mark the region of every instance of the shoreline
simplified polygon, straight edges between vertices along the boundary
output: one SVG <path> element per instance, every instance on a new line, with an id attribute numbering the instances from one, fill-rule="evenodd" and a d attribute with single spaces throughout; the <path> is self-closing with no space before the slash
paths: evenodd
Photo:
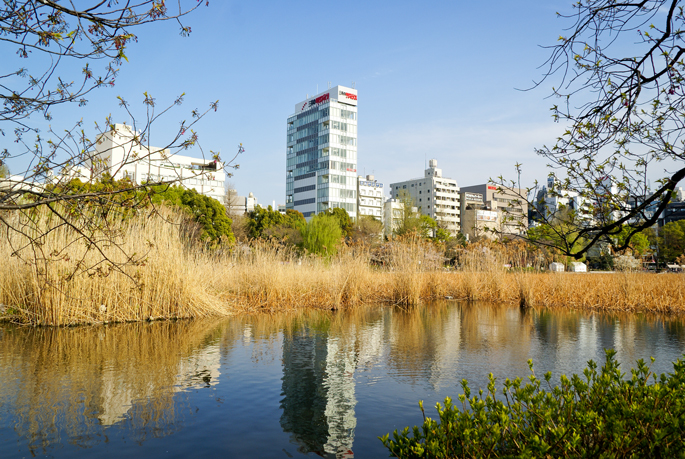
<path id="1" fill-rule="evenodd" d="M 596 273 L 590 276 L 580 276 L 576 273 L 548 273 L 441 271 L 381 271 L 369 266 L 343 269 L 339 266 L 324 267 L 315 263 L 309 266 L 279 264 L 263 271 L 266 275 L 253 277 L 243 275 L 252 267 L 229 267 L 234 275 L 229 279 L 222 276 L 204 286 L 212 286 L 211 291 L 198 292 L 185 282 L 148 292 L 146 287 L 130 289 L 138 294 L 123 297 L 119 283 L 88 285 L 86 290 L 98 293 L 94 298 L 87 298 L 48 288 L 41 292 L 40 299 L 49 301 L 49 308 L 29 301 L 22 305 L 6 306 L 6 313 L 0 316 L 0 322 L 11 322 L 31 326 L 63 326 L 172 320 L 306 310 L 344 310 L 364 305 L 385 304 L 414 308 L 436 300 L 461 301 L 483 301 L 517 305 L 523 308 L 539 308 L 635 313 L 656 313 L 674 316 L 685 314 L 685 282 L 682 274 L 668 273 L 656 276 L 652 273 Z M 174 304 L 156 303 L 153 296 L 160 301 L 175 298 Z M 140 300 L 146 300 L 147 307 L 141 307 Z M 183 300 L 191 300 L 194 304 L 185 304 Z"/>

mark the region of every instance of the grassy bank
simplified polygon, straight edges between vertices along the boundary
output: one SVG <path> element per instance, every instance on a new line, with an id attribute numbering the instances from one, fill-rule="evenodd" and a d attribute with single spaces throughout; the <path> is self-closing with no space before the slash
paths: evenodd
<path id="1" fill-rule="evenodd" d="M 463 269 L 446 271 L 429 246 L 419 241 L 387 244 L 382 266 L 370 264 L 370 251 L 363 247 L 345 247 L 332 259 L 301 255 L 278 245 L 263 243 L 232 250 L 207 250 L 187 242 L 187 230 L 179 216 L 169 213 L 162 216 L 143 215 L 129 219 L 113 232 L 107 234 L 109 242 L 100 244 L 101 252 L 89 245 L 72 229 L 42 215 L 32 217 L 35 225 L 52 230 L 41 238 L 38 246 L 27 245 L 26 235 L 0 228 L 0 285 L 0 303 L 5 315 L 23 323 L 54 325 L 229 315 L 240 312 L 272 311 L 305 308 L 345 308 L 366 303 L 386 303 L 414 305 L 424 300 L 448 297 L 460 299 L 508 302 L 534 307 L 565 307 L 616 311 L 685 313 L 685 277 L 677 274 L 658 275 L 642 273 L 583 274 L 519 273 L 506 271 L 497 256 L 480 252 L 462 256 Z"/>

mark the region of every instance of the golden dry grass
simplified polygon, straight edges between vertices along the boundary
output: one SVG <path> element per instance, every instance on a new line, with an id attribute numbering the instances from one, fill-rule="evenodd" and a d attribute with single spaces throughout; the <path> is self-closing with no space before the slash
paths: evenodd
<path id="1" fill-rule="evenodd" d="M 513 303 L 535 307 L 561 307 L 616 311 L 685 313 L 685 276 L 678 274 L 618 273 L 595 274 L 507 272 L 495 255 L 486 251 L 476 251 L 462 256 L 463 269 L 446 271 L 428 245 L 416 240 L 389 245 L 385 267 L 371 266 L 369 252 L 358 248 L 344 248 L 335 258 L 301 257 L 287 248 L 263 242 L 230 251 L 213 251 L 188 245 L 178 218 L 169 213 L 165 217 L 170 223 L 158 216 L 140 216 L 128 220 L 114 243 L 103 246 L 104 252 L 112 261 L 123 262 L 129 254 L 144 254 L 144 262 L 125 266 L 120 271 L 111 268 L 98 252 L 91 250 L 67 227 L 58 227 L 40 242 L 39 252 L 34 251 L 20 234 L 0 227 L 0 259 L 6 260 L 0 267 L 0 301 L 15 320 L 30 324 L 61 325 L 229 315 L 242 312 L 267 312 L 306 309 L 349 308 L 359 304 L 390 303 L 412 306 L 426 300 L 445 297 Z M 47 226 L 53 224 L 46 219 L 41 224 Z"/>

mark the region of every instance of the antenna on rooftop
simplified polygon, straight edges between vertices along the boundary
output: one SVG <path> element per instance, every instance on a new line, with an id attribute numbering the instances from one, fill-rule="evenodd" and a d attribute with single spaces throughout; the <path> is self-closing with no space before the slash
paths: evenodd
<path id="1" fill-rule="evenodd" d="M 328 85 L 328 89 L 331 89 L 331 83 L 329 80 Z"/>
<path id="2" fill-rule="evenodd" d="M 357 89 L 355 87 L 355 83 L 353 80 L 352 85 L 352 89 Z"/>

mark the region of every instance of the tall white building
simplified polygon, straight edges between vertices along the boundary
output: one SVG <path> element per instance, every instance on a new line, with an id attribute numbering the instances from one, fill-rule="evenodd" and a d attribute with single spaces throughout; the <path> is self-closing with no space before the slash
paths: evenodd
<path id="1" fill-rule="evenodd" d="M 383 208 L 384 204 L 383 187 L 383 183 L 378 182 L 372 174 L 365 177 L 359 175 L 357 182 L 357 194 L 358 198 L 357 205 L 357 213 L 359 217 L 366 216 L 371 216 L 381 221 L 383 220 Z"/>
<path id="2" fill-rule="evenodd" d="M 307 218 L 331 208 L 344 208 L 353 219 L 357 217 L 357 90 L 341 86 L 335 86 L 295 105 L 295 111 L 287 120 L 286 198 L 286 208 L 298 210 Z"/>
<path id="3" fill-rule="evenodd" d="M 460 189 L 456 181 L 442 176 L 442 170 L 438 168 L 436 159 L 430 159 L 429 168 L 425 170 L 424 177 L 390 184 L 391 197 L 399 201 L 405 196 L 409 196 L 421 214 L 429 216 L 444 226 L 452 235 L 456 235 L 460 229 Z"/>

